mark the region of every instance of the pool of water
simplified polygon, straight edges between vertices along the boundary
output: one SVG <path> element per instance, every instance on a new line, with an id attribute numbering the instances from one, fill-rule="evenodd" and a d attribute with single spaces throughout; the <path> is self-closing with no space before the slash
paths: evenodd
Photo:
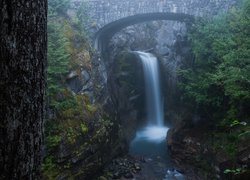
<path id="1" fill-rule="evenodd" d="M 160 157 L 166 159 L 168 155 L 167 152 L 166 142 L 166 138 L 167 132 L 169 128 L 162 126 L 148 126 L 146 127 L 141 129 L 137 131 L 136 136 L 132 141 L 130 144 L 130 148 L 129 153 L 132 155 L 139 155 L 153 158 L 158 157 Z"/>
<path id="2" fill-rule="evenodd" d="M 171 163 L 171 159 L 167 149 L 166 139 L 167 133 L 169 129 L 168 127 L 160 126 L 148 126 L 146 127 L 138 130 L 135 137 L 130 144 L 129 154 L 133 156 L 143 156 L 146 160 L 147 163 L 144 166 L 145 169 L 141 171 L 146 177 L 167 180 L 174 180 L 172 179 L 181 180 L 185 180 L 185 177 L 183 175 L 173 168 L 173 164 Z"/>

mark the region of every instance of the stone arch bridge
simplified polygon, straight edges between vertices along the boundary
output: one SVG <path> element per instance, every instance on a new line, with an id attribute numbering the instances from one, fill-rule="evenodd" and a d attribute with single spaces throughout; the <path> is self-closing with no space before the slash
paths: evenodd
<path id="1" fill-rule="evenodd" d="M 160 20 L 169 20 L 183 22 L 188 22 L 193 20 L 195 18 L 191 15 L 189 15 L 181 13 L 169 13 L 165 12 L 167 13 L 152 13 L 140 14 L 127 17 L 117 20 L 106 25 L 101 28 L 95 33 L 94 42 L 94 47 L 97 49 L 102 50 L 105 45 L 108 41 L 115 33 L 124 28 L 128 26 L 147 21 Z"/>
<path id="2" fill-rule="evenodd" d="M 72 2 L 73 8 L 77 8 L 81 2 L 85 3 L 87 12 L 89 19 L 90 24 L 94 25 L 94 33 L 96 33 L 95 39 L 96 39 L 95 43 L 96 47 L 100 47 L 102 42 L 100 41 L 104 41 L 111 37 L 114 33 L 120 29 L 133 24 L 142 22 L 148 20 L 164 20 L 184 21 L 192 17 L 197 16 L 213 15 L 226 10 L 230 8 L 238 0 L 71 0 Z"/>

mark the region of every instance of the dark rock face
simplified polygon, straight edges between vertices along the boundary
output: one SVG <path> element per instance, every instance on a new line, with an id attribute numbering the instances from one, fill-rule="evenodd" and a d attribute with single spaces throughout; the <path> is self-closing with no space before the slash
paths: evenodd
<path id="1" fill-rule="evenodd" d="M 82 67 L 80 71 L 75 71 L 71 72 L 67 75 L 66 80 L 68 87 L 72 92 L 81 104 L 80 112 L 75 113 L 76 118 L 69 116 L 71 112 L 67 110 L 56 118 L 61 123 L 57 126 L 58 132 L 54 138 L 59 136 L 60 138 L 58 143 L 52 147 L 46 147 L 46 149 L 49 153 L 45 160 L 45 165 L 47 159 L 53 159 L 53 166 L 49 168 L 45 166 L 43 175 L 44 179 L 52 178 L 65 179 L 73 178 L 76 179 L 92 179 L 99 175 L 105 165 L 110 162 L 113 158 L 126 152 L 127 148 L 117 117 L 116 109 L 109 93 L 107 83 L 107 76 L 106 69 L 98 54 L 93 52 L 91 59 L 91 68 L 86 68 Z M 52 117 L 48 122 L 53 122 L 55 117 Z M 59 98 L 64 99 L 63 95 Z M 63 128 L 63 132 L 59 130 Z M 53 127 L 51 124 L 49 128 Z"/>
<path id="2" fill-rule="evenodd" d="M 140 113 L 142 113 L 144 105 L 144 96 L 143 92 L 144 80 L 142 75 L 142 69 L 141 64 L 139 60 L 135 55 L 125 53 L 120 55 L 115 58 L 113 67 L 110 73 L 109 80 L 108 82 L 110 87 L 109 90 L 111 94 L 111 98 L 114 104 L 114 109 L 115 107 L 117 113 L 117 117 L 122 129 L 121 134 L 122 132 L 125 142 L 128 144 L 135 134 L 136 128 L 140 122 L 139 119 Z"/>
<path id="3" fill-rule="evenodd" d="M 110 48 L 109 57 L 108 63 L 110 68 L 115 62 L 115 57 L 120 53 L 126 51 L 136 51 L 138 50 L 151 52 L 157 56 L 160 63 L 161 74 L 162 84 L 164 96 L 166 98 L 165 103 L 165 107 L 167 107 L 166 113 L 166 119 L 174 119 L 176 112 L 176 108 L 179 108 L 176 99 L 178 96 L 178 92 L 176 86 L 177 78 L 176 76 L 177 68 L 184 63 L 183 62 L 187 63 L 191 62 L 192 54 L 186 37 L 187 29 L 185 23 L 174 22 L 168 21 L 152 21 L 154 22 L 145 23 L 127 27 L 123 30 L 115 35 L 112 39 L 110 43 L 109 50 Z M 142 74 L 138 74 L 136 75 L 143 76 Z M 123 99 L 127 102 L 129 100 Z M 144 81 L 143 79 L 140 80 Z"/>
<path id="4" fill-rule="evenodd" d="M 210 179 L 211 177 L 216 178 L 220 175 L 216 171 L 216 166 L 211 166 L 206 160 L 212 161 L 211 153 L 209 154 L 208 148 L 204 142 L 206 140 L 202 139 L 207 136 L 203 134 L 203 130 L 199 128 L 195 129 L 190 129 L 186 128 L 181 125 L 177 128 L 169 130 L 168 135 L 167 141 L 168 147 L 174 162 L 179 169 L 184 173 L 187 179 L 198 180 Z M 195 134 L 199 134 L 200 133 L 203 135 L 198 136 Z M 208 169 L 201 169 L 206 168 Z"/>
<path id="5" fill-rule="evenodd" d="M 69 89 L 76 94 L 88 95 L 87 96 L 91 99 L 91 103 L 96 101 L 102 104 L 104 104 L 108 102 L 110 97 L 107 87 L 107 71 L 104 63 L 101 59 L 98 53 L 93 53 L 91 60 L 91 65 L 90 63 L 91 68 L 86 68 L 82 67 L 78 70 L 69 72 L 66 78 L 66 83 Z"/>
<path id="6" fill-rule="evenodd" d="M 71 90 L 72 91 L 76 93 L 80 92 L 82 89 L 83 91 L 89 88 L 86 88 L 86 85 L 91 78 L 90 79 L 90 75 L 88 71 L 84 69 L 78 74 L 77 72 L 74 72 L 76 71 L 71 72 L 68 74 L 66 82 L 68 86 Z"/>

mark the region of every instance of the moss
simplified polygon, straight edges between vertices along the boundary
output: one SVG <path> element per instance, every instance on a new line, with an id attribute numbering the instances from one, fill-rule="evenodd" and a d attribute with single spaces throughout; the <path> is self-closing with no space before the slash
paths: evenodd
<path id="1" fill-rule="evenodd" d="M 88 133 L 88 127 L 84 124 L 79 125 L 81 126 L 81 131 L 83 135 L 84 135 Z"/>
<path id="2" fill-rule="evenodd" d="M 88 41 L 87 41 L 84 33 L 78 30 L 79 19 L 76 17 L 72 17 L 73 23 L 66 22 L 65 27 L 65 31 L 64 33 L 66 38 L 69 39 L 69 43 L 66 45 L 66 49 L 69 54 L 71 54 L 71 58 L 69 64 L 69 69 L 73 69 L 76 70 L 81 68 L 82 67 L 89 70 L 91 69 L 91 47 Z"/>
<path id="3" fill-rule="evenodd" d="M 47 136 L 46 141 L 47 139 L 47 144 L 48 148 L 52 148 L 56 147 L 61 143 L 62 139 L 63 138 L 59 135 L 49 135 L 51 136 Z"/>
<path id="4" fill-rule="evenodd" d="M 97 109 L 94 105 L 88 104 L 86 106 L 87 111 L 91 113 L 93 113 L 97 111 Z"/>
<path id="5" fill-rule="evenodd" d="M 90 147 L 94 151 L 100 148 L 100 146 L 104 144 L 107 138 L 110 134 L 110 131 L 113 124 L 109 117 L 100 110 L 98 105 L 95 105 L 97 109 L 95 113 L 88 117 L 85 116 L 86 114 L 90 114 L 86 109 L 84 110 L 86 103 L 89 103 L 88 98 L 82 96 L 76 98 L 79 106 L 83 109 L 83 116 L 79 119 L 75 117 L 73 120 L 68 118 L 72 115 L 68 115 L 62 119 L 54 121 L 58 123 L 52 123 L 56 126 L 51 130 L 57 130 L 53 132 L 57 135 L 61 134 L 61 137 L 65 137 L 66 141 L 63 143 L 68 143 L 69 147 L 72 147 L 71 152 L 72 157 L 79 157 L 79 159 L 86 156 L 86 152 L 90 151 Z M 77 171 L 72 175 L 72 171 L 73 165 L 66 161 L 60 164 L 58 164 L 53 160 L 52 156 L 48 157 L 43 166 L 43 172 L 45 179 L 57 179 L 59 174 L 67 175 L 67 178 L 73 177 L 73 179 L 78 176 L 84 175 L 92 165 L 91 166 L 89 161 L 86 165 L 83 165 L 83 170 Z M 95 127 L 88 126 L 87 122 L 83 120 L 83 118 L 89 121 L 89 117 L 94 118 L 95 123 Z M 78 144 L 78 140 L 83 138 L 87 139 L 82 144 Z M 98 162 L 93 164 L 96 166 Z M 84 138 L 89 136 L 90 138 Z"/>

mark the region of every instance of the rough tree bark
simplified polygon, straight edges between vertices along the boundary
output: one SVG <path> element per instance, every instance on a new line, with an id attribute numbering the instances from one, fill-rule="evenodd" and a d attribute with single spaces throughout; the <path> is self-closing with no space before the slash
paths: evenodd
<path id="1" fill-rule="evenodd" d="M 47 41 L 46 37 L 47 5 L 47 0 L 38 0 L 34 1 L 28 0 L 0 0 L 0 179 L 38 179 L 41 160 L 42 134 L 43 130 L 44 108 L 45 83 L 46 77 L 45 69 L 46 63 L 46 55 Z"/>

